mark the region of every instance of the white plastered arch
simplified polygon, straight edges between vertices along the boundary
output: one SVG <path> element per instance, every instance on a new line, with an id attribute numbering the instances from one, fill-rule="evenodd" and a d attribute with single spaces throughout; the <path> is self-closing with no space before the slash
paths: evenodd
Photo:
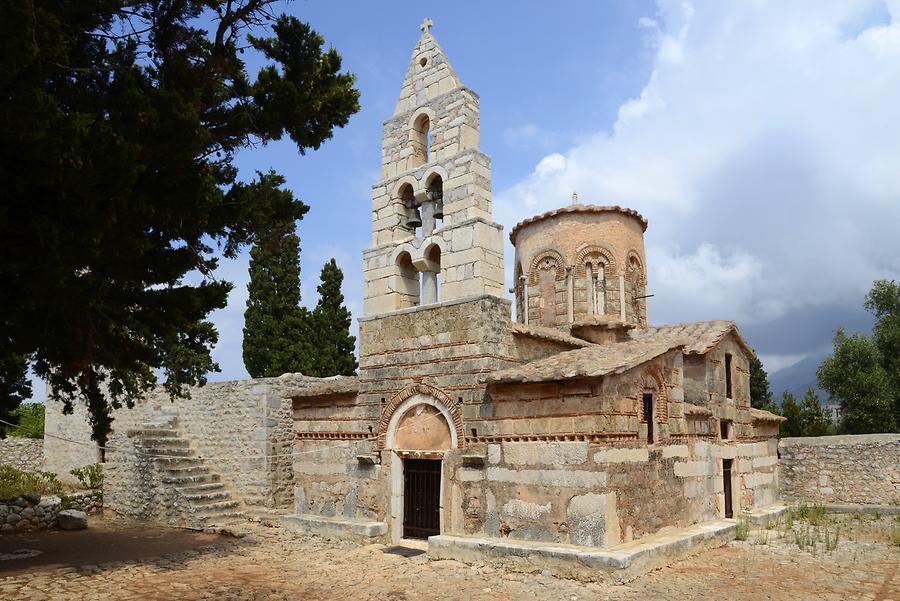
<path id="1" fill-rule="evenodd" d="M 450 450 L 458 447 L 458 438 L 453 417 L 446 406 L 441 402 L 433 397 L 422 393 L 418 393 L 405 400 L 395 409 L 386 429 L 385 448 L 395 450 L 394 445 L 395 437 L 398 425 L 403 416 L 411 409 L 416 406 L 421 404 L 428 405 L 438 410 L 445 420 L 451 436 L 451 443 Z M 417 450 L 415 449 L 402 449 L 405 450 Z"/>

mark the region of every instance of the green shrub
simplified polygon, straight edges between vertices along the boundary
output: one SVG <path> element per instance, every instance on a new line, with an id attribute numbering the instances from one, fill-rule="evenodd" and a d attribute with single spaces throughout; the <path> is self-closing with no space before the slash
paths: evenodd
<path id="1" fill-rule="evenodd" d="M 102 464 L 92 464 L 79 468 L 71 469 L 70 474 L 77 478 L 85 488 L 96 489 L 102 488 L 103 478 L 103 473 Z"/>
<path id="2" fill-rule="evenodd" d="M 11 436 L 15 437 L 39 439 L 44 437 L 45 407 L 43 403 L 23 403 L 14 412 L 18 422 L 16 426 L 11 428 L 8 433 Z"/>
<path id="3" fill-rule="evenodd" d="M 0 465 L 0 499 L 12 499 L 24 494 L 33 493 L 44 495 L 59 495 L 62 491 L 62 485 L 55 474 L 51 472 L 23 472 L 9 465 Z"/>
<path id="4" fill-rule="evenodd" d="M 745 518 L 741 518 L 738 522 L 735 536 L 736 540 L 744 541 L 748 539 L 751 527 L 749 519 Z"/>

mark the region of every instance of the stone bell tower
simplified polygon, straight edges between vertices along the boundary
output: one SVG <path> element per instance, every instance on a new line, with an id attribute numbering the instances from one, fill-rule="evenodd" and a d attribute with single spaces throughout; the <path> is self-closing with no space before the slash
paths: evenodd
<path id="1" fill-rule="evenodd" d="M 364 314 L 374 315 L 411 307 L 485 294 L 503 297 L 504 273 L 502 227 L 492 220 L 490 158 L 479 150 L 479 97 L 463 85 L 431 32 L 432 20 L 425 19 L 393 114 L 383 125 L 381 181 L 373 186 L 372 215 L 372 246 L 364 251 Z"/>

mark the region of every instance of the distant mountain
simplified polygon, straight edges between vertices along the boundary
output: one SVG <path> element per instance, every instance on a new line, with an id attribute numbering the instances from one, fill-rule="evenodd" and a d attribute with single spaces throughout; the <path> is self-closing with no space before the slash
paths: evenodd
<path id="1" fill-rule="evenodd" d="M 797 400 L 801 401 L 807 389 L 811 387 L 815 389 L 823 405 L 829 404 L 830 398 L 826 392 L 818 388 L 817 384 L 816 371 L 824 358 L 831 354 L 831 349 L 812 355 L 791 366 L 769 375 L 770 386 L 775 402 L 780 405 L 783 393 L 787 391 L 794 395 Z"/>

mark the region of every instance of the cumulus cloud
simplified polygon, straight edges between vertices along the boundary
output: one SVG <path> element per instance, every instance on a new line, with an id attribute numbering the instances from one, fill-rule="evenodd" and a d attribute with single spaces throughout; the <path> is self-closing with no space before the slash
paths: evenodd
<path id="1" fill-rule="evenodd" d="M 900 4 L 900 0 L 849 3 L 841 1 L 782 2 L 775 0 L 746 3 L 659 0 L 657 15 L 640 22 L 656 52 L 652 73 L 639 95 L 621 106 L 614 127 L 603 131 L 602 124 L 572 147 L 547 155 L 526 178 L 496 196 L 498 220 L 511 224 L 530 215 L 565 204 L 574 189 L 584 203 L 619 204 L 640 210 L 650 221 L 647 237 L 652 319 L 656 322 L 727 317 L 758 325 L 806 311 L 857 310 L 873 279 L 900 274 Z"/>

